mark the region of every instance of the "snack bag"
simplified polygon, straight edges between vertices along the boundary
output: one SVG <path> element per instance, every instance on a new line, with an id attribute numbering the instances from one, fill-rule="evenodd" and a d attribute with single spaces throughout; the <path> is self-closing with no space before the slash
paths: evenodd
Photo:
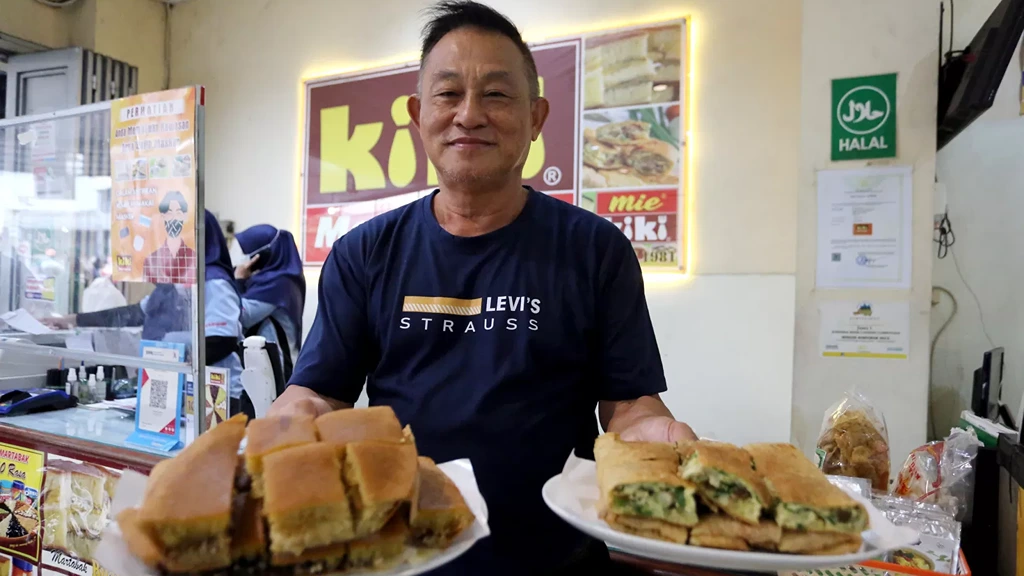
<path id="1" fill-rule="evenodd" d="M 892 488 L 893 495 L 928 503 L 937 504 L 952 515 L 962 519 L 973 490 L 973 462 L 982 443 L 977 438 L 973 430 L 954 428 L 944 441 L 931 442 L 912 451 L 902 467 Z"/>
<path id="2" fill-rule="evenodd" d="M 873 490 L 886 491 L 888 487 L 890 464 L 888 436 L 883 414 L 863 395 L 855 391 L 848 391 L 839 402 L 829 408 L 824 417 L 816 449 L 819 460 L 819 467 L 827 474 L 863 478 L 871 481 Z"/>

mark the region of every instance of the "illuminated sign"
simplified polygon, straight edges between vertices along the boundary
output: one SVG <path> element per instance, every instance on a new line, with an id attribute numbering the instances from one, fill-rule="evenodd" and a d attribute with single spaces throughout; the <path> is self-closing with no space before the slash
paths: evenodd
<path id="1" fill-rule="evenodd" d="M 532 145 L 523 170 L 524 183 L 538 190 L 591 211 L 615 224 L 630 240 L 642 266 L 670 270 L 686 269 L 686 246 L 687 114 L 686 62 L 689 55 L 686 21 L 678 20 L 584 35 L 532 46 L 542 92 L 552 109 L 540 137 Z M 303 140 L 303 256 L 307 265 L 323 264 L 335 240 L 371 218 L 427 194 L 440 183 L 437 172 L 429 160 L 407 110 L 408 99 L 417 87 L 417 64 L 312 80 L 306 83 L 306 128 Z"/>

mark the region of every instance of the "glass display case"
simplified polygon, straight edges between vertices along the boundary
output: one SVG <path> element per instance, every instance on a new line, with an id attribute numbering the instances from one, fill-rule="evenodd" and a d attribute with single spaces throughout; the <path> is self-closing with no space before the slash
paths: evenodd
<path id="1" fill-rule="evenodd" d="M 205 358 L 205 228 L 202 168 L 203 88 L 192 87 L 95 104 L 59 112 L 0 121 L 0 530 L 0 563 L 33 574 L 110 574 L 92 559 L 109 516 L 112 493 L 123 470 L 146 473 L 206 427 L 205 402 L 187 400 L 206 397 Z M 150 441 L 168 436 L 169 442 Z"/>
<path id="2" fill-rule="evenodd" d="M 0 121 L 0 393 L 45 389 L 73 393 L 78 405 L 36 414 L 15 414 L 40 408 L 13 408 L 19 399 L 13 395 L 0 396 L 0 443 L 21 438 L 38 449 L 67 454 L 67 438 L 77 447 L 96 444 L 95 454 L 118 454 L 127 466 L 144 469 L 170 452 L 125 443 L 135 428 L 135 387 L 141 370 L 177 375 L 195 384 L 194 397 L 204 398 L 204 361 L 203 284 L 205 235 L 202 168 L 202 87 L 196 87 L 94 104 L 59 112 Z M 195 433 L 201 433 L 206 421 L 203 402 L 194 402 Z M 147 343 L 181 351 L 176 355 L 148 354 Z M 76 387 L 66 385 L 71 368 L 81 380 Z M 167 398 L 157 398 L 155 386 L 151 403 L 168 402 Z"/>

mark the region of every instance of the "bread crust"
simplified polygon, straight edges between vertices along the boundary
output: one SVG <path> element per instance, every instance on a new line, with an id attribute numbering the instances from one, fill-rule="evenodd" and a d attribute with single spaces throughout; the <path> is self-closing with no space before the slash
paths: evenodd
<path id="1" fill-rule="evenodd" d="M 762 520 L 755 526 L 726 515 L 713 514 L 703 516 L 697 526 L 691 529 L 690 536 L 690 543 L 695 545 L 711 547 L 725 547 L 714 545 L 718 538 L 731 539 L 738 539 L 744 543 L 744 548 L 728 548 L 745 550 L 752 547 L 761 549 L 772 550 L 776 549 L 781 539 L 782 530 L 775 522 L 768 520 Z M 721 544 L 729 544 L 724 539 Z"/>
<path id="2" fill-rule="evenodd" d="M 418 461 L 418 478 L 410 510 L 410 528 L 415 539 L 435 547 L 446 547 L 462 532 L 474 522 L 475 516 L 467 505 L 458 488 L 450 478 L 436 466 L 433 460 L 427 457 L 419 456 Z"/>
<path id="3" fill-rule="evenodd" d="M 594 450 L 596 461 L 598 486 L 600 491 L 598 506 L 599 513 L 610 511 L 614 489 L 625 484 L 642 483 L 654 483 L 687 488 L 696 491 L 696 484 L 677 475 L 680 459 L 675 447 L 671 444 L 650 442 L 623 442 L 615 432 L 600 435 L 595 442 Z"/>
<path id="4" fill-rule="evenodd" d="M 247 418 L 238 414 L 202 435 L 175 457 L 158 463 L 152 470 L 139 511 L 138 519 L 146 529 L 152 532 L 165 548 L 170 548 L 186 540 L 198 540 L 226 533 L 230 525 L 238 449 L 245 432 Z M 187 486 L 203 486 L 202 491 L 183 490 Z"/>
<path id="5" fill-rule="evenodd" d="M 604 520 L 613 528 L 622 532 L 675 543 L 686 544 L 689 538 L 690 528 L 650 518 L 640 518 L 609 513 L 604 515 Z"/>
<path id="6" fill-rule="evenodd" d="M 393 410 L 387 406 L 376 406 L 363 409 L 349 409 L 337 410 L 320 416 L 314 421 L 321 441 L 335 447 L 339 452 L 343 453 L 346 443 L 373 439 L 400 442 L 405 439 L 401 425 Z"/>

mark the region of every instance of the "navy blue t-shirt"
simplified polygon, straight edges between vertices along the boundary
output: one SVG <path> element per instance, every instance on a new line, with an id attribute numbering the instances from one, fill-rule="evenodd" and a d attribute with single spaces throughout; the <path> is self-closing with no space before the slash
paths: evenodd
<path id="1" fill-rule="evenodd" d="M 531 574 L 554 568 L 586 543 L 586 538 L 548 510 L 540 497 L 543 483 L 559 472 L 572 450 L 590 456 L 597 431 L 595 408 L 599 400 L 628 400 L 665 391 L 666 381 L 643 289 L 641 270 L 629 240 L 611 223 L 584 210 L 530 189 L 524 209 L 510 225 L 479 237 L 454 237 L 441 227 L 432 212 L 433 194 L 357 226 L 335 243 L 321 273 L 317 314 L 290 381 L 329 397 L 354 404 L 366 382 L 370 405 L 391 405 L 403 424 L 411 424 L 420 453 L 440 462 L 469 457 L 489 509 L 492 534 L 443 571 L 452 574 Z"/>

